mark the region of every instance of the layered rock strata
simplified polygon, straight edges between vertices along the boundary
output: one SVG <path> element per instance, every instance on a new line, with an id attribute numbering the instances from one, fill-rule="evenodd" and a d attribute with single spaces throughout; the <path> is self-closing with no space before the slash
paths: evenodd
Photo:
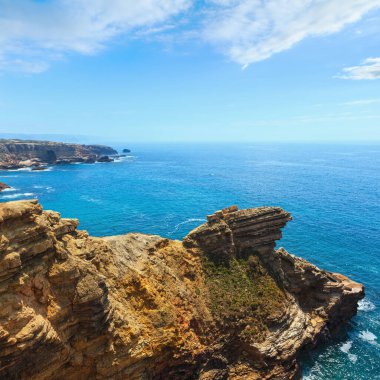
<path id="1" fill-rule="evenodd" d="M 42 141 L 12 140 L 3 140 L 0 140 L 0 169 L 15 169 L 27 167 L 40 168 L 46 165 L 59 164 L 64 164 L 76 162 L 92 163 L 101 160 L 106 156 L 118 154 L 113 148 L 101 145 L 84 145 Z M 113 160 L 107 157 L 109 161 Z M 108 161 L 103 159 L 103 162 Z"/>
<path id="2" fill-rule="evenodd" d="M 190 233 L 183 242 L 136 233 L 104 238 L 94 238 L 77 229 L 78 221 L 61 218 L 57 212 L 43 210 L 36 201 L 0 203 L 0 379 L 50 379 L 203 379 L 300 379 L 300 371 L 297 358 L 302 349 L 314 346 L 322 338 L 326 337 L 355 314 L 358 300 L 363 297 L 363 286 L 341 275 L 324 271 L 282 249 L 274 250 L 276 240 L 281 237 L 281 230 L 292 217 L 280 208 L 266 207 L 239 211 L 236 207 L 228 208 L 209 217 L 207 222 Z"/>

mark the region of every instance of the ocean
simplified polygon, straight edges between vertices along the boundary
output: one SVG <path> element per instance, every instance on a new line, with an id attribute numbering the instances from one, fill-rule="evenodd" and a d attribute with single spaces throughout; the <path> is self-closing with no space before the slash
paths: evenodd
<path id="1" fill-rule="evenodd" d="M 126 145 L 114 148 L 132 148 L 132 153 L 115 163 L 82 164 L 54 167 L 45 172 L 9 171 L 0 173 L 0 180 L 13 187 L 0 195 L 0 201 L 6 201 L 37 197 L 44 208 L 58 211 L 65 217 L 74 217 L 80 219 L 80 227 L 97 236 L 141 232 L 179 239 L 184 237 L 189 231 L 205 221 L 205 216 L 220 208 L 235 204 L 242 208 L 266 205 L 279 206 L 292 213 L 293 219 L 283 231 L 283 239 L 277 244 L 324 269 L 344 274 L 366 285 L 366 298 L 361 301 L 358 314 L 341 334 L 331 342 L 303 357 L 304 380 L 365 380 L 380 379 L 380 145 L 320 144 L 140 144 Z"/>

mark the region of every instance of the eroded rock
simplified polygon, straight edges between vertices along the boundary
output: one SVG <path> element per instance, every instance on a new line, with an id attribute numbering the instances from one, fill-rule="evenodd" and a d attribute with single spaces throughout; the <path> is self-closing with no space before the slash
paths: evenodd
<path id="1" fill-rule="evenodd" d="M 275 240 L 281 238 L 281 230 L 292 217 L 280 208 L 267 207 L 240 211 L 233 207 L 217 212 L 211 220 L 193 231 L 181 242 L 140 234 L 132 234 L 103 238 L 93 238 L 83 231 L 77 231 L 77 220 L 62 219 L 57 212 L 43 211 L 37 201 L 19 201 L 0 204 L 0 379 L 229 379 L 297 379 L 301 376 L 297 358 L 302 348 L 314 346 L 321 337 L 326 337 L 356 313 L 357 303 L 363 296 L 363 287 L 341 275 L 326 272 L 282 249 L 274 250 Z"/>

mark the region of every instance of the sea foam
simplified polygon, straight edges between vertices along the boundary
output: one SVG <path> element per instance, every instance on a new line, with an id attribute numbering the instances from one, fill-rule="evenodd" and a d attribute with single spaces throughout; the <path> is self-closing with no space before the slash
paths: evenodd
<path id="1" fill-rule="evenodd" d="M 8 172 L 14 172 L 27 171 L 29 172 L 33 170 L 29 167 L 24 167 L 26 168 L 11 169 L 5 170 Z"/>
<path id="2" fill-rule="evenodd" d="M 10 187 L 11 188 L 7 188 L 3 190 L 2 189 L 2 193 L 7 192 L 12 192 L 18 190 L 16 188 Z"/>
<path id="3" fill-rule="evenodd" d="M 372 302 L 365 298 L 358 302 L 358 310 L 361 311 L 367 312 L 372 311 L 376 309 L 376 307 Z"/>
<path id="4" fill-rule="evenodd" d="M 49 193 L 54 191 L 55 190 L 52 186 L 48 186 L 34 185 L 33 188 L 36 189 L 42 190 L 46 190 L 46 192 L 50 192 Z"/>
<path id="5" fill-rule="evenodd" d="M 340 349 L 343 353 L 347 354 L 347 355 L 349 359 L 352 363 L 356 363 L 357 359 L 357 355 L 350 353 L 350 350 L 352 346 L 352 341 L 349 341 L 345 343 L 340 347 Z"/>
<path id="6" fill-rule="evenodd" d="M 376 346 L 380 346 L 379 345 L 376 340 L 377 338 L 377 336 L 368 330 L 364 330 L 366 331 L 361 331 L 359 335 L 359 338 L 367 342 Z"/>
<path id="7" fill-rule="evenodd" d="M 17 194 L 13 194 L 5 195 L 1 196 L 2 199 L 13 199 L 25 197 L 32 197 L 36 195 L 33 193 L 15 193 Z"/>
<path id="8" fill-rule="evenodd" d="M 169 234 L 173 234 L 178 231 L 181 226 L 189 223 L 198 222 L 205 222 L 205 219 L 197 218 L 190 218 L 186 220 L 177 224 L 174 228 Z"/>
<path id="9" fill-rule="evenodd" d="M 101 199 L 94 198 L 89 196 L 84 195 L 80 197 L 82 200 L 92 203 L 101 204 L 103 203 Z"/>

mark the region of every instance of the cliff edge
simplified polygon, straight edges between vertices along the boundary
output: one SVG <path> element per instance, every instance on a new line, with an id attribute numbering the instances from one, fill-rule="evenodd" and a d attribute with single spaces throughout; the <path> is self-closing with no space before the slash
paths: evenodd
<path id="1" fill-rule="evenodd" d="M 243 210 L 231 207 L 209 216 L 207 222 L 193 231 L 181 242 L 135 233 L 121 236 L 94 238 L 77 229 L 78 221 L 61 218 L 57 212 L 43 211 L 37 201 L 0 203 L 0 379 L 50 379 L 199 379 L 203 380 L 240 379 L 299 379 L 301 373 L 297 360 L 300 351 L 314 346 L 322 338 L 327 338 L 332 332 L 356 313 L 358 300 L 364 296 L 363 286 L 341 275 L 324 271 L 282 249 L 275 250 L 275 241 L 281 237 L 281 230 L 292 217 L 280 208 L 266 207 Z"/>
<path id="2" fill-rule="evenodd" d="M 96 161 L 106 162 L 105 159 L 112 160 L 106 155 L 116 155 L 117 151 L 110 147 L 102 145 L 86 145 L 65 143 L 45 141 L 24 140 L 10 139 L 0 139 L 0 169 L 16 169 L 28 167 L 37 168 L 48 165 L 77 162 L 92 163 Z"/>

